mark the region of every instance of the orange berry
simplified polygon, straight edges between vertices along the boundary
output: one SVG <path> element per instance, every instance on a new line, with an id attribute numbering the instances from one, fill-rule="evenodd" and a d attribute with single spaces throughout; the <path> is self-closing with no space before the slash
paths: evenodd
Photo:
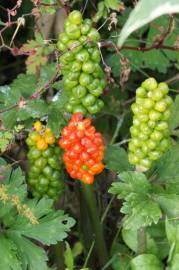
<path id="1" fill-rule="evenodd" d="M 98 163 L 94 165 L 90 168 L 90 172 L 93 174 L 97 174 L 101 173 L 104 169 L 104 167 L 105 167 L 103 163 Z"/>
<path id="2" fill-rule="evenodd" d="M 42 151 L 47 149 L 48 148 L 48 144 L 46 142 L 43 138 L 40 138 L 37 142 L 36 144 L 37 148 L 37 149 Z"/>
<path id="3" fill-rule="evenodd" d="M 81 180 L 86 184 L 92 184 L 94 181 L 94 176 L 88 172 L 86 172 L 82 175 L 82 179 Z"/>

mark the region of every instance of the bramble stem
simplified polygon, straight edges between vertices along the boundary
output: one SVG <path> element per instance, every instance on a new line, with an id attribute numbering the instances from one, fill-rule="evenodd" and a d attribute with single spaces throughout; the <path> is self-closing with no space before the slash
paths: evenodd
<path id="1" fill-rule="evenodd" d="M 100 221 L 96 200 L 93 189 L 94 188 L 90 185 L 86 185 L 82 183 L 82 191 L 88 208 L 89 214 L 93 229 L 94 233 L 96 250 L 98 255 L 98 259 L 101 267 L 102 266 L 107 262 L 107 253 L 106 244 L 104 239 L 102 225 L 100 222 Z"/>

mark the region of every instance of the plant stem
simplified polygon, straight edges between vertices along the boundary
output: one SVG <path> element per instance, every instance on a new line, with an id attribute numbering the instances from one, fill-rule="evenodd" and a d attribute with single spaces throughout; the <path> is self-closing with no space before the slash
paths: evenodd
<path id="1" fill-rule="evenodd" d="M 140 227 L 142 228 L 138 229 L 137 235 L 138 247 L 138 254 L 142 254 L 145 253 L 146 249 L 147 241 L 146 235 L 146 231 L 144 227 Z"/>
<path id="2" fill-rule="evenodd" d="M 58 242 L 54 247 L 54 251 L 55 261 L 57 268 L 57 270 L 65 270 L 64 259 L 64 249 L 63 242 Z"/>
<path id="3" fill-rule="evenodd" d="M 105 242 L 103 234 L 102 223 L 101 225 L 100 220 L 95 196 L 93 190 L 92 186 L 88 185 L 86 185 L 82 183 L 82 191 L 88 207 L 89 214 L 93 228 L 95 237 L 95 242 L 96 250 L 98 255 L 98 259 L 101 267 L 102 266 L 107 262 L 107 251 Z"/>

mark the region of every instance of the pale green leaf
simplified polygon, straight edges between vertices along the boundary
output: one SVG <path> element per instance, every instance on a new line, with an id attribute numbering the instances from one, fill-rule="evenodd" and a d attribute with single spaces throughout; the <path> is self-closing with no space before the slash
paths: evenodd
<path id="1" fill-rule="evenodd" d="M 125 197 L 132 193 L 140 193 L 145 195 L 150 189 L 150 184 L 147 179 L 145 175 L 141 173 L 135 172 L 124 172 L 119 175 L 119 179 L 122 180 L 117 182 L 112 183 L 112 187 L 109 190 L 109 192 L 114 194 L 117 195 L 118 198 L 127 198 Z"/>
<path id="2" fill-rule="evenodd" d="M 127 230 L 123 228 L 122 233 L 122 237 L 125 243 L 129 248 L 135 252 L 137 252 L 138 248 L 138 237 L 137 230 Z M 152 239 L 149 233 L 147 233 L 147 242 L 146 240 L 147 245 L 146 249 L 146 253 L 153 254 L 157 256 L 158 256 L 160 252 L 159 251 L 157 245 L 157 244 L 153 238 Z"/>
<path id="3" fill-rule="evenodd" d="M 66 243 L 66 247 L 64 255 L 65 263 L 66 266 L 68 270 L 73 270 L 74 268 L 74 263 L 73 254 L 69 244 L 68 243 L 67 241 Z"/>
<path id="4" fill-rule="evenodd" d="M 159 259 L 154 255 L 152 254 L 143 254 L 141 255 L 140 255 L 131 260 L 131 270 L 163 270 L 163 266 Z"/>
<path id="5" fill-rule="evenodd" d="M 144 0 L 140 0 L 137 4 L 134 9 L 131 13 L 127 21 L 121 31 L 120 36 L 118 41 L 118 45 L 121 46 L 125 41 L 130 34 L 141 27 L 152 21 L 156 18 L 162 16 L 160 15 L 175 13 L 179 12 L 179 4 L 178 0 L 152 0 L 148 1 Z"/>

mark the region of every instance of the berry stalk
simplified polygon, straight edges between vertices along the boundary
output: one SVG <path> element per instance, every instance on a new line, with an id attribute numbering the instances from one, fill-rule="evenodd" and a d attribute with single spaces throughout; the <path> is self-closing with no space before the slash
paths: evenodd
<path id="1" fill-rule="evenodd" d="M 101 223 L 100 222 L 99 214 L 95 195 L 94 196 L 93 186 L 87 185 L 86 186 L 83 182 L 81 188 L 84 198 L 87 204 L 89 214 L 93 229 L 94 233 L 95 241 L 96 253 L 97 251 L 99 263 L 101 267 L 104 266 L 107 261 L 108 258 L 106 245 L 103 232 L 103 227 Z"/>

